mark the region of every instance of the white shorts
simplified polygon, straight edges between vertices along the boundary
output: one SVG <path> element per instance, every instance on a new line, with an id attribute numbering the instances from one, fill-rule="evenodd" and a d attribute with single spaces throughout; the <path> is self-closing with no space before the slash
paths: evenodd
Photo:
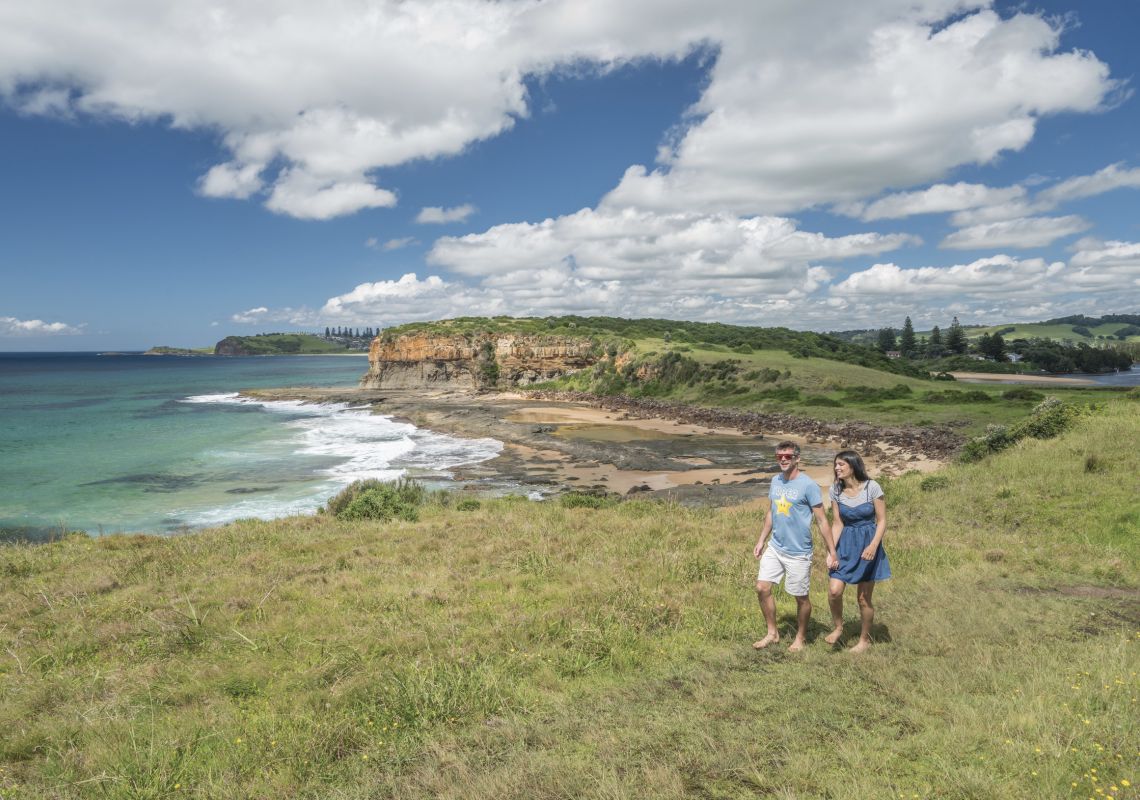
<path id="1" fill-rule="evenodd" d="M 769 543 L 761 557 L 757 580 L 777 585 L 783 578 L 785 590 L 792 596 L 803 597 L 809 595 L 809 581 L 812 562 L 812 555 L 792 555 L 783 553 Z"/>

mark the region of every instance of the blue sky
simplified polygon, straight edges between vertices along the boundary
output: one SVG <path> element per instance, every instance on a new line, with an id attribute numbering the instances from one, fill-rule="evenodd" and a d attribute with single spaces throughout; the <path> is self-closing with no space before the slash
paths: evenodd
<path id="1" fill-rule="evenodd" d="M 665 0 L 366 2 L 325 6 L 283 1 L 254 9 L 247 4 L 91 0 L 81 16 L 61 2 L 0 2 L 0 350 L 100 350 L 211 344 L 224 335 L 345 325 L 361 327 L 470 314 L 652 316 L 824 330 L 914 324 L 1033 320 L 1068 314 L 1140 313 L 1140 117 L 1137 2 L 991 4 L 958 0 L 870 0 L 856 4 Z"/>

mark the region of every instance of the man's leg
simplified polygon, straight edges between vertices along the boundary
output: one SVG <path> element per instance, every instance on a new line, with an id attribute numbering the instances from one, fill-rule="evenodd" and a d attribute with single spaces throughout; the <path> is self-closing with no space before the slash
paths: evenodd
<path id="1" fill-rule="evenodd" d="M 843 607 L 843 596 L 846 584 L 838 579 L 833 578 L 829 580 L 828 600 L 832 618 L 833 630 L 824 638 L 828 644 L 835 644 L 842 637 L 843 631 L 842 611 Z"/>
<path id="2" fill-rule="evenodd" d="M 861 631 L 860 638 L 856 645 L 850 649 L 852 653 L 861 653 L 871 646 L 871 629 L 874 617 L 874 608 L 872 604 L 873 589 L 875 585 L 874 580 L 857 584 L 857 594 L 861 619 Z"/>
<path id="3" fill-rule="evenodd" d="M 785 569 L 774 549 L 769 546 L 762 555 L 756 586 L 759 604 L 767 627 L 767 632 L 764 637 L 753 644 L 754 648 L 761 649 L 766 647 L 780 639 L 777 627 L 775 601 L 772 590 L 774 585 L 784 578 Z"/>
<path id="4" fill-rule="evenodd" d="M 775 601 L 772 591 L 773 584 L 767 581 L 757 581 L 756 585 L 759 603 L 767 628 L 767 634 L 752 645 L 757 649 L 762 649 L 780 639 L 777 627 Z"/>
<path id="5" fill-rule="evenodd" d="M 797 632 L 795 638 L 789 648 L 789 652 L 798 652 L 804 647 L 807 627 L 812 611 L 812 606 L 808 595 L 796 596 L 797 608 Z"/>

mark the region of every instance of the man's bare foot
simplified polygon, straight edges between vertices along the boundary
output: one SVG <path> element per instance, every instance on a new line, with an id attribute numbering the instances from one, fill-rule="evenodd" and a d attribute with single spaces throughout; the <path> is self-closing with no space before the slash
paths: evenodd
<path id="1" fill-rule="evenodd" d="M 855 654 L 864 652 L 871 647 L 871 641 L 861 639 L 857 644 L 850 648 L 849 652 Z"/>
<path id="2" fill-rule="evenodd" d="M 837 643 L 842 636 L 843 632 L 842 626 L 841 625 L 834 628 L 824 639 L 825 642 L 833 645 Z"/>
<path id="3" fill-rule="evenodd" d="M 774 643 L 778 642 L 780 638 L 778 633 L 769 632 L 765 637 L 753 643 L 753 648 L 758 650 L 763 649 Z"/>
<path id="4" fill-rule="evenodd" d="M 805 642 L 803 638 L 797 636 L 789 647 L 787 652 L 798 652 L 802 650 L 804 646 Z"/>

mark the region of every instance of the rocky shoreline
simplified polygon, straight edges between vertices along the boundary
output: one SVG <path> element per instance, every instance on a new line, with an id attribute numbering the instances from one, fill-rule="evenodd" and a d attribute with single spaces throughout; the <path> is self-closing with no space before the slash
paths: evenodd
<path id="1" fill-rule="evenodd" d="M 573 490 L 651 496 L 693 505 L 733 505 L 765 497 L 771 476 L 776 470 L 771 448 L 780 437 L 802 443 L 805 470 L 821 483 L 828 482 L 833 452 L 849 446 L 863 452 L 877 475 L 898 474 L 912 468 L 932 469 L 959 447 L 963 437 L 946 428 L 884 429 L 860 423 L 828 423 L 786 415 L 686 406 L 653 400 L 537 391 L 505 394 L 452 391 L 293 388 L 242 392 L 248 396 L 265 400 L 294 400 L 369 405 L 375 412 L 404 420 L 423 428 L 470 438 L 492 437 L 506 444 L 501 454 L 490 461 L 451 470 L 456 480 L 466 487 L 513 484 L 550 493 Z"/>
<path id="2" fill-rule="evenodd" d="M 883 448 L 883 443 L 911 454 L 938 460 L 951 459 L 964 444 L 965 438 L 948 426 L 910 427 L 880 427 L 858 422 L 825 422 L 783 413 L 765 413 L 677 404 L 648 398 L 634 398 L 623 396 L 601 396 L 580 392 L 551 392 L 535 391 L 527 394 L 534 399 L 581 403 L 639 418 L 660 418 L 717 428 L 732 428 L 746 434 L 755 434 L 779 432 L 803 436 L 810 442 L 822 443 L 830 441 L 838 443 L 841 447 L 858 450 L 864 454 L 884 456 L 892 455 Z"/>

